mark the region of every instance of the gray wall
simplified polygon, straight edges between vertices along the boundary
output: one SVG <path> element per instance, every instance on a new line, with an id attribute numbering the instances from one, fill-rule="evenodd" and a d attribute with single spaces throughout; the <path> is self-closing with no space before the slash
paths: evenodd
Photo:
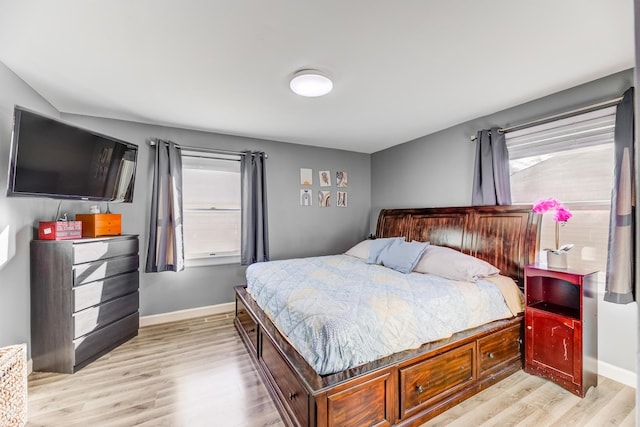
<path id="1" fill-rule="evenodd" d="M 121 121 L 74 115 L 61 115 L 65 121 L 137 144 L 139 149 L 134 202 L 130 204 L 110 204 L 111 211 L 123 214 L 123 233 L 140 235 L 141 263 L 146 260 L 150 191 L 149 186 L 152 178 L 153 150 L 146 142 L 151 137 L 170 139 L 183 145 L 234 150 L 252 149 L 265 151 L 268 155 L 267 187 L 269 202 L 270 251 L 272 259 L 341 253 L 367 236 L 370 204 L 370 156 L 366 154 L 305 146 Z M 5 192 L 14 103 L 51 116 L 60 116 L 56 110 L 0 63 L 0 233 L 0 258 L 5 246 L 12 248 L 10 259 L 0 263 L 0 346 L 29 341 L 29 242 L 37 222 L 54 216 L 59 201 L 34 198 L 6 198 Z M 141 273 L 141 315 L 148 315 L 229 302 L 233 300 L 232 287 L 244 282 L 244 268 L 236 265 L 189 268 L 179 273 L 168 272 L 151 274 Z M 304 208 L 299 206 L 299 171 L 301 167 L 313 168 L 316 175 L 318 169 L 349 172 L 348 208 L 335 208 L 335 183 L 332 188 L 333 207 L 320 209 L 314 199 L 314 207 Z M 92 203 L 63 201 L 61 210 L 72 214 L 87 212 Z M 320 188 L 314 179 L 314 195 Z"/>
<path id="2" fill-rule="evenodd" d="M 381 208 L 410 207 L 461 206 L 470 204 L 474 167 L 475 145 L 470 139 L 478 130 L 495 126 L 502 127 L 518 124 L 621 96 L 627 88 L 634 85 L 634 74 L 632 69 L 613 75 L 487 116 L 475 119 L 427 136 L 373 154 L 371 158 L 372 182 L 371 230 L 375 231 L 375 220 Z M 637 324 L 637 303 L 624 306 L 603 302 L 600 294 L 598 310 L 599 360 L 614 367 L 636 372 Z"/>

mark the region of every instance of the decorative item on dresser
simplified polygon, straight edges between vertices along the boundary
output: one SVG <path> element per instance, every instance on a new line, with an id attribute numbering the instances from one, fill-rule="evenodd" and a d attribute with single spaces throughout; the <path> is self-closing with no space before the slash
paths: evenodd
<path id="1" fill-rule="evenodd" d="M 597 385 L 597 326 L 596 273 L 591 271 L 560 271 L 535 265 L 529 265 L 525 269 L 525 371 L 551 380 L 580 397 L 584 397 L 589 387 Z"/>
<path id="2" fill-rule="evenodd" d="M 76 214 L 76 220 L 82 222 L 82 237 L 91 237 L 114 236 L 121 234 L 121 214 L 113 214 L 109 213 L 101 214 Z"/>
<path id="3" fill-rule="evenodd" d="M 281 333 L 243 285 L 236 288 L 236 327 L 287 425 L 323 427 L 335 426 L 350 427 L 365 425 L 419 425 L 522 368 L 521 349 L 522 315 L 490 323 L 454 334 L 449 338 L 423 344 L 420 348 L 407 350 L 333 374 L 319 375 Z M 530 206 L 484 206 L 447 208 L 382 210 L 379 216 L 376 234 L 378 238 L 402 236 L 407 240 L 428 241 L 435 245 L 447 246 L 489 262 L 521 284 L 524 279 L 524 266 L 534 260 L 538 241 L 539 223 Z"/>
<path id="4" fill-rule="evenodd" d="M 72 373 L 131 338 L 137 335 L 139 324 L 139 279 L 138 236 L 128 235 L 116 237 L 52 241 L 32 240 L 31 245 L 31 330 L 33 371 Z"/>

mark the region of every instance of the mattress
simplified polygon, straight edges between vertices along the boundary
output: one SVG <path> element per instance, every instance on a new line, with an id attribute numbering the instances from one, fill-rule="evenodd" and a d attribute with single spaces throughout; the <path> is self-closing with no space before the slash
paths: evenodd
<path id="1" fill-rule="evenodd" d="M 318 374 L 326 375 L 367 363 L 403 350 L 416 348 L 425 343 L 449 337 L 454 333 L 513 315 L 499 286 L 487 280 L 480 280 L 474 283 L 455 281 L 428 274 L 414 273 L 404 274 L 380 265 L 371 265 L 358 258 L 346 255 L 294 259 L 253 264 L 247 268 L 247 289 L 268 317 Z"/>

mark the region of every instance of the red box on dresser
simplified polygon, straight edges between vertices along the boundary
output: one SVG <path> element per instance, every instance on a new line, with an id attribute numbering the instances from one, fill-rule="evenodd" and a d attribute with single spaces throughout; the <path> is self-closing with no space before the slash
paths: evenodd
<path id="1" fill-rule="evenodd" d="M 82 221 L 41 221 L 39 224 L 39 229 L 38 236 L 39 240 L 63 240 L 78 239 L 82 237 Z"/>

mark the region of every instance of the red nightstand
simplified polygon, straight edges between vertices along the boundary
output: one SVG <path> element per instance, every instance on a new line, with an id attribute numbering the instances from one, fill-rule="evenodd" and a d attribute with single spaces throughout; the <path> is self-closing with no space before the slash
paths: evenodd
<path id="1" fill-rule="evenodd" d="M 525 371 L 550 380 L 582 398 L 590 386 L 597 386 L 597 325 L 596 272 L 587 272 L 568 269 L 556 270 L 537 265 L 525 266 Z"/>

